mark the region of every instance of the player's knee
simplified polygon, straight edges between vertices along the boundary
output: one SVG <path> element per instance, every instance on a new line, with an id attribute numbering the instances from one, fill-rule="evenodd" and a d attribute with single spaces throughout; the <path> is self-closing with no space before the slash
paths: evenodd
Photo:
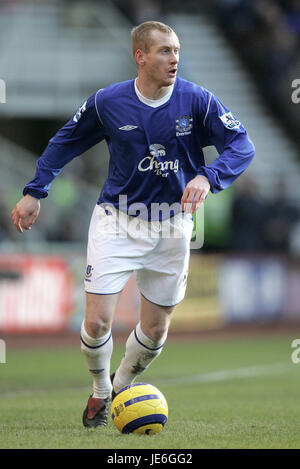
<path id="1" fill-rule="evenodd" d="M 155 324 L 148 328 L 147 331 L 144 331 L 145 335 L 147 335 L 156 345 L 156 343 L 160 343 L 166 336 L 168 331 L 168 329 L 167 325 Z"/>
<path id="2" fill-rule="evenodd" d="M 88 334 L 89 335 L 94 338 L 102 337 L 103 336 L 109 332 L 111 328 L 111 322 L 105 318 L 97 317 L 98 318 L 89 319 L 85 319 L 85 327 Z"/>

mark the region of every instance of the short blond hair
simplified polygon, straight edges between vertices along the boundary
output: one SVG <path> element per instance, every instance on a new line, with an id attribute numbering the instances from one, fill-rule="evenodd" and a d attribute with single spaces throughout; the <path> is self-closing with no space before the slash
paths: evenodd
<path id="1" fill-rule="evenodd" d="M 135 55 L 136 50 L 140 49 L 145 52 L 148 52 L 152 43 L 151 33 L 153 30 L 157 30 L 161 32 L 166 34 L 170 34 L 174 33 L 176 35 L 173 29 L 169 26 L 161 22 L 155 21 L 148 21 L 142 23 L 138 26 L 134 27 L 131 32 L 132 44 L 132 49 L 133 55 Z"/>

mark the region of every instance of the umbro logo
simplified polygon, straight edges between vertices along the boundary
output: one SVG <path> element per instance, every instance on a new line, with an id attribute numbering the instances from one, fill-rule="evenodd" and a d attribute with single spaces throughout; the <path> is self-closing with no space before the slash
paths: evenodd
<path id="1" fill-rule="evenodd" d="M 126 125 L 124 126 L 119 128 L 119 130 L 129 131 L 135 129 L 139 127 L 137 126 L 130 125 Z"/>

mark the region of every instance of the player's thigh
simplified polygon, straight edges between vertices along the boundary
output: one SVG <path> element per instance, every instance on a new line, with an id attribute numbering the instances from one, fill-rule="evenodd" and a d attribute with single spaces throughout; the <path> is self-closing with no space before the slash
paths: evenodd
<path id="1" fill-rule="evenodd" d="M 102 294 L 86 293 L 85 329 L 87 333 L 92 337 L 99 337 L 103 335 L 108 332 L 111 328 L 114 315 L 121 293 L 109 295 Z"/>
<path id="2" fill-rule="evenodd" d="M 180 218 L 181 214 L 173 220 L 166 220 L 163 224 L 163 232 L 155 248 L 148 255 L 144 267 L 136 272 L 137 282 L 140 292 L 147 300 L 158 305 L 173 306 L 181 302 L 184 297 L 186 288 L 190 254 L 190 242 L 193 225 L 192 219 Z"/>
<path id="3" fill-rule="evenodd" d="M 140 315 L 141 330 L 150 338 L 154 341 L 160 340 L 164 336 L 168 330 L 173 314 L 175 310 L 175 306 L 164 306 L 153 303 L 148 300 L 141 294 Z"/>

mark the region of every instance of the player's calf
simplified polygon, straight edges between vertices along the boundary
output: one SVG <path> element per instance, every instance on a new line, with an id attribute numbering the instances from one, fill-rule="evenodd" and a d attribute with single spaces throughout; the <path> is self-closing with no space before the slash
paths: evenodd
<path id="1" fill-rule="evenodd" d="M 93 338 L 88 335 L 85 329 L 85 325 L 83 321 L 81 329 L 81 349 L 86 361 L 89 371 L 93 378 L 93 398 L 104 399 L 111 396 L 112 385 L 110 379 L 110 363 L 113 347 L 113 343 L 111 331 L 109 331 L 106 335 L 97 338 Z"/>
<path id="2" fill-rule="evenodd" d="M 166 334 L 157 341 L 154 341 L 145 335 L 141 328 L 140 322 L 130 335 L 126 343 L 126 349 L 125 354 L 118 369 L 117 370 L 113 379 L 113 384 L 114 392 L 118 393 L 122 388 L 132 383 L 136 377 L 148 368 L 153 361 L 161 352 L 166 339 Z"/>

